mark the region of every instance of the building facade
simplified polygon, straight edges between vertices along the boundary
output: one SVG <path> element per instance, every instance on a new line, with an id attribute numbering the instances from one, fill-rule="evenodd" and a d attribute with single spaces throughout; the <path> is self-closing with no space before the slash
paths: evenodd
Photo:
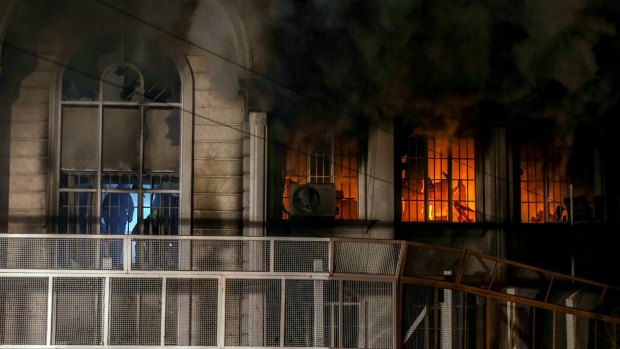
<path id="1" fill-rule="evenodd" d="M 598 119 L 583 119 L 565 131 L 563 121 L 544 119 L 480 100 L 460 109 L 457 126 L 423 105 L 416 113 L 374 119 L 328 106 L 291 113 L 298 100 L 301 109 L 316 101 L 268 75 L 271 64 L 265 30 L 270 2 L 182 1 L 93 2 L 17 0 L 0 3 L 0 27 L 2 31 L 0 93 L 0 232 L 11 234 L 49 234 L 108 235 L 109 242 L 64 254 L 67 263 L 103 270 L 126 270 L 137 261 L 128 258 L 128 252 L 157 270 L 196 270 L 188 265 L 208 265 L 214 260 L 227 273 L 265 257 L 253 250 L 240 256 L 232 243 L 187 250 L 183 242 L 200 236 L 270 238 L 348 238 L 384 241 L 396 240 L 451 246 L 616 285 L 619 279 L 605 267 L 614 262 L 620 213 L 616 180 L 613 112 Z M 313 322 L 318 313 L 337 312 L 319 331 L 287 334 L 286 346 L 396 347 L 394 336 L 383 334 L 368 340 L 367 331 L 380 331 L 380 327 L 354 327 L 335 343 L 327 338 L 345 317 L 358 324 L 367 307 L 397 329 L 401 339 L 411 337 L 393 305 L 398 294 L 426 303 L 378 273 L 363 270 L 355 273 L 381 276 L 369 283 L 345 279 L 319 285 L 326 298 L 341 297 L 322 301 L 321 310 L 302 309 L 301 321 Z M 248 298 L 235 293 L 241 308 L 254 309 L 274 318 L 277 285 L 251 277 L 229 284 L 234 289 L 253 290 Z M 240 311 L 232 321 L 240 333 L 219 333 L 229 346 L 279 346 L 280 332 L 254 328 L 246 318 L 252 313 Z M 5 269 L 47 269 L 25 261 L 21 251 L 31 251 L 26 239 L 3 244 L 2 262 Z M 160 248 L 150 260 L 139 244 L 128 245 L 127 235 L 179 236 L 180 240 Z M 124 289 L 157 289 L 162 284 L 111 278 L 92 281 L 122 294 Z M 191 322 L 208 326 L 215 305 L 202 303 L 191 319 L 177 318 L 168 328 L 189 328 Z M 199 335 L 166 332 L 165 345 L 220 345 Z M 9 319 L 10 310 L 27 304 L 4 303 L 4 344 L 29 331 Z M 168 280 L 181 286 L 218 293 L 218 278 L 189 279 Z M 305 299 L 305 292 L 317 292 L 317 281 L 292 278 L 289 299 Z M 118 330 L 116 344 L 157 345 Z M 377 265 L 393 259 L 392 249 L 372 255 Z M 299 272 L 326 272 L 327 263 L 300 268 Z M 199 302 L 178 296 L 176 305 L 189 308 Z M 158 303 L 145 297 L 143 311 L 155 311 Z M 136 303 L 129 295 L 108 311 Z M 59 276 L 65 290 L 71 290 L 71 280 Z M 357 251 L 339 250 L 347 259 Z M 416 316 L 407 315 L 405 322 L 415 323 Z M 300 259 L 317 260 L 301 253 Z M 64 344 L 59 335 L 53 344 Z M 251 267 L 239 271 L 262 271 Z"/>

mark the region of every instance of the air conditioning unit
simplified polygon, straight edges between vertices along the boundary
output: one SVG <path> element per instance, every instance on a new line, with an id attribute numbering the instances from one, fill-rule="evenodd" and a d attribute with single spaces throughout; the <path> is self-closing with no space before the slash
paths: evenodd
<path id="1" fill-rule="evenodd" d="M 291 184 L 290 189 L 291 196 L 290 201 L 290 217 L 334 217 L 336 213 L 336 192 L 334 184 Z"/>

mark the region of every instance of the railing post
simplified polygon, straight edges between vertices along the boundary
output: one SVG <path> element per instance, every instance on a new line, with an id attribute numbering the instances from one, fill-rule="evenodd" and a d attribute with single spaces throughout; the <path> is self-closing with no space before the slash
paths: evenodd
<path id="1" fill-rule="evenodd" d="M 52 337 L 52 331 L 53 321 L 52 317 L 53 313 L 52 311 L 53 303 L 53 277 L 48 277 L 47 312 L 47 322 L 46 341 L 46 345 L 51 345 Z"/>
<path id="2" fill-rule="evenodd" d="M 285 345 L 285 321 L 286 299 L 286 294 L 285 290 L 286 284 L 286 279 L 282 278 L 281 281 L 280 298 L 281 296 L 280 303 L 280 339 L 280 344 L 279 342 L 280 347 L 284 347 Z"/>
<path id="3" fill-rule="evenodd" d="M 109 341 L 109 325 L 110 303 L 110 277 L 105 277 L 104 288 L 104 298 L 103 321 L 103 328 L 102 341 L 104 346 L 107 346 Z"/>
<path id="4" fill-rule="evenodd" d="M 328 271 L 329 275 L 333 275 L 334 271 L 334 266 L 335 250 L 334 246 L 335 242 L 334 241 L 330 239 L 328 242 Z"/>
<path id="5" fill-rule="evenodd" d="M 269 242 L 270 243 L 269 256 L 269 272 L 275 272 L 275 242 L 272 238 Z"/>
<path id="6" fill-rule="evenodd" d="M 123 263 L 124 271 L 128 273 L 131 269 L 132 253 L 132 240 L 131 235 L 125 235 L 123 238 Z"/>
<path id="7" fill-rule="evenodd" d="M 162 281 L 162 290 L 161 295 L 162 293 L 161 310 L 161 315 L 160 336 L 160 344 L 161 346 L 165 346 L 166 315 L 166 311 L 167 289 L 167 278 L 163 276 Z"/>
<path id="8" fill-rule="evenodd" d="M 226 289 L 226 277 L 218 277 L 218 310 L 217 333 L 217 344 L 219 348 L 224 348 L 225 344 L 225 337 L 226 323 L 225 325 L 226 317 L 225 305 Z"/>

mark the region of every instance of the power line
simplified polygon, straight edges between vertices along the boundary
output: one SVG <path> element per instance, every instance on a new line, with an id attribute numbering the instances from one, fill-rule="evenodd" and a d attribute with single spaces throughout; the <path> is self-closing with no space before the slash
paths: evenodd
<path id="1" fill-rule="evenodd" d="M 294 148 L 286 144 L 279 143 L 269 140 L 264 137 L 253 134 L 250 132 L 224 123 L 189 110 L 183 108 L 179 108 L 180 110 L 222 126 L 226 127 L 246 135 L 250 137 L 254 137 L 294 152 L 308 156 L 314 156 L 307 151 Z M 40 55 L 13 44 L 5 40 L 3 44 L 23 53 L 46 61 L 63 68 L 116 87 L 123 87 L 104 80 L 99 77 Z M 369 174 L 364 171 L 357 169 L 348 168 L 336 163 L 331 158 L 329 162 L 356 173 L 390 185 L 395 187 L 395 183 Z M 479 170 L 465 162 L 461 162 L 461 160 L 454 160 L 463 165 L 473 169 L 477 172 L 487 175 L 499 180 L 510 184 L 513 183 L 494 174 Z M 522 187 L 521 189 L 540 197 L 546 198 L 548 197 Z M 492 218 L 496 219 L 497 217 L 481 211 L 477 210 L 475 212 L 486 216 Z M 433 149 L 427 148 L 432 153 L 442 155 L 442 153 L 438 152 Z M 178 108 L 178 106 L 164 103 L 166 105 Z M 138 93 L 141 97 L 145 98 L 144 94 Z"/>
<path id="2" fill-rule="evenodd" d="M 192 115 L 231 129 L 237 131 L 250 137 L 254 137 L 273 144 L 306 156 L 312 156 L 314 155 L 303 150 L 297 149 L 285 144 L 277 143 L 247 131 L 235 127 L 186 109 L 165 102 L 162 104 L 177 108 Z M 48 62 L 63 68 L 69 70 L 112 86 L 122 88 L 123 86 L 104 80 L 100 77 L 95 76 L 91 74 L 48 58 L 13 44 L 5 40 L 2 44 L 15 50 L 34 57 Z M 336 163 L 330 158 L 329 163 L 337 165 L 352 172 L 380 181 L 395 187 L 395 183 L 369 174 L 358 169 L 352 169 Z M 489 175 L 500 180 L 507 181 L 497 176 L 477 169 L 466 163 L 461 163 L 460 160 L 456 160 L 461 164 L 471 168 L 478 172 Z M 497 220 L 497 217 L 476 209 L 475 212 Z M 428 150 L 433 153 L 442 155 L 442 153 L 429 148 Z M 148 98 L 142 93 L 136 93 L 143 98 Z M 541 195 L 531 191 L 529 192 L 539 195 Z"/>
<path id="3" fill-rule="evenodd" d="M 107 7 L 139 22 L 153 29 L 163 33 L 212 55 L 226 62 L 253 74 L 274 84 L 282 87 L 304 98 L 328 108 L 334 109 L 340 111 L 339 109 L 319 98 L 310 96 L 299 91 L 291 86 L 265 74 L 259 72 L 224 56 L 216 52 L 169 31 L 162 28 L 146 20 L 115 6 L 103 0 L 93 0 Z M 508 184 L 512 184 L 512 182 L 490 173 L 479 171 L 483 174 L 487 175 L 504 182 Z M 369 123 L 369 125 L 394 136 L 394 134 L 391 130 L 387 130 L 376 125 Z M 520 190 L 525 190 L 539 197 L 548 198 L 547 196 L 537 193 L 521 187 Z M 355 119 L 360 119 L 360 117 L 344 112 L 342 114 Z M 378 179 L 391 185 L 396 184 L 377 178 L 373 179 Z M 306 155 L 311 155 L 301 151 L 296 150 Z M 561 204 L 561 202 L 556 202 L 552 200 L 551 202 Z M 362 121 L 368 122 L 367 118 Z M 429 151 L 434 153 L 434 149 Z M 465 166 L 469 166 L 467 163 Z"/>
<path id="4" fill-rule="evenodd" d="M 306 151 L 294 148 L 286 144 L 278 143 L 240 128 L 233 126 L 197 113 L 193 111 L 184 108 L 180 108 L 176 105 L 165 102 L 157 102 L 167 106 L 173 107 L 197 117 L 207 120 L 216 124 L 255 138 L 298 153 L 307 156 L 312 156 L 314 155 Z M 95 76 L 89 73 L 59 62 L 23 48 L 4 40 L 2 44 L 15 50 L 53 64 L 66 69 L 115 87 L 123 88 L 123 86 L 112 82 L 103 80 L 101 77 Z M 385 183 L 389 185 L 394 185 L 394 183 L 384 179 L 374 176 L 372 176 L 364 172 L 350 168 L 343 167 L 343 168 L 351 171 L 374 179 Z M 141 93 L 135 93 L 143 98 L 149 98 L 140 92 Z M 330 160 L 331 165 L 335 163 Z"/>
<path id="5" fill-rule="evenodd" d="M 311 96 L 298 90 L 290 85 L 268 75 L 257 71 L 203 46 L 198 44 L 172 32 L 162 28 L 148 21 L 111 4 L 103 0 L 93 0 L 136 21 L 137 21 L 155 30 L 163 33 L 173 38 L 205 52 L 225 62 L 252 74 L 273 84 L 281 87 L 298 95 L 303 98 L 320 105 L 327 109 L 336 110 L 341 114 L 357 120 L 361 120 L 371 126 L 388 133 L 392 134 L 392 131 L 383 128 L 378 125 L 369 122 L 369 120 L 344 111 L 342 108 L 335 106 L 325 101 L 320 98 Z"/>
<path id="6" fill-rule="evenodd" d="M 310 96 L 299 91 L 289 85 L 237 62 L 203 46 L 197 44 L 183 37 L 162 28 L 146 20 L 126 11 L 103 0 L 93 0 L 107 7 L 158 31 L 210 54 L 226 62 L 253 74 L 274 84 L 282 87 L 304 98 L 328 108 L 334 108 L 334 107 L 327 102 L 315 97 Z M 482 171 L 483 174 L 493 177 L 508 184 L 512 183 L 493 174 Z M 369 124 L 389 134 L 394 134 L 391 130 L 387 130 L 375 125 Z M 520 188 L 521 190 L 525 190 L 537 196 L 545 198 L 547 196 L 534 192 L 530 192 L 528 189 Z M 342 113 L 355 119 L 360 119 L 359 117 L 346 113 Z M 377 178 L 375 178 L 392 185 L 396 184 Z M 364 123 L 369 120 L 363 119 Z M 340 108 L 335 108 L 337 111 Z M 304 155 L 311 155 L 306 153 Z M 301 153 L 305 153 L 298 150 Z M 467 163 L 465 166 L 469 166 Z M 560 204 L 560 202 L 555 202 Z"/>

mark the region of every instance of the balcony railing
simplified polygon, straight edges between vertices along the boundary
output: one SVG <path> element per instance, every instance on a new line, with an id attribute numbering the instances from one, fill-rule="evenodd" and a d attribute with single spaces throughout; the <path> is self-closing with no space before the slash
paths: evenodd
<path id="1" fill-rule="evenodd" d="M 395 347 L 395 296 L 402 246 L 400 242 L 340 241 L 324 239 L 238 238 L 183 236 L 101 236 L 12 234 L 0 236 L 0 344 L 4 346 L 51 347 L 162 346 L 235 347 Z"/>
<path id="2" fill-rule="evenodd" d="M 579 348 L 585 341 L 599 348 L 610 347 L 605 343 L 620 343 L 620 293 L 617 288 L 524 265 L 468 250 L 403 241 L 340 239 L 173 236 L 131 236 L 0 234 L 0 347 L 22 348 L 181 347 L 227 348 L 244 347 L 280 347 L 397 348 L 438 347 L 493 348 L 509 345 L 541 347 L 549 339 L 555 348 Z M 552 328 L 550 339 L 540 337 L 544 326 Z"/>

